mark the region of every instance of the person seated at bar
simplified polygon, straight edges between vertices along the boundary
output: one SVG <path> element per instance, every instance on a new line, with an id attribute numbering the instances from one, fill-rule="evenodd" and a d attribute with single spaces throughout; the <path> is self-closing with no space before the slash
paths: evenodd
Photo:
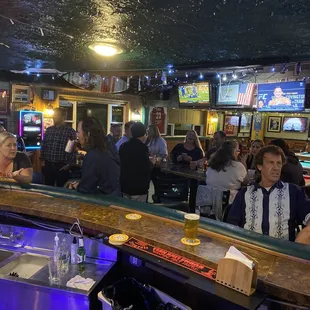
<path id="1" fill-rule="evenodd" d="M 211 157 L 211 155 L 215 153 L 223 144 L 226 140 L 226 134 L 222 131 L 218 131 L 214 133 L 213 141 L 214 147 L 210 148 L 207 152 L 206 154 L 206 158 L 208 161 Z"/>
<path id="2" fill-rule="evenodd" d="M 136 122 L 131 129 L 132 138 L 128 141 L 121 145 L 119 152 L 121 164 L 121 189 L 124 197 L 133 200 L 142 202 L 146 202 L 147 200 L 148 193 L 152 168 L 155 163 L 155 158 L 150 161 L 148 148 L 145 144 L 146 136 L 146 127 L 140 122 Z"/>
<path id="3" fill-rule="evenodd" d="M 170 156 L 171 154 L 171 159 L 173 163 L 178 164 L 188 164 L 192 161 L 197 161 L 203 158 L 204 157 L 204 153 L 201 146 L 198 136 L 195 130 L 191 130 L 187 132 L 187 134 L 184 143 L 180 143 L 175 146 L 172 150 Z"/>
<path id="4" fill-rule="evenodd" d="M 270 145 L 275 145 L 281 148 L 284 153 L 286 160 L 282 167 L 280 180 L 284 182 L 291 183 L 295 184 L 299 186 L 305 186 L 305 182 L 303 172 L 303 168 L 299 161 L 298 157 L 292 152 L 289 149 L 289 147 L 285 140 L 281 139 L 275 139 L 270 142 Z"/>
<path id="5" fill-rule="evenodd" d="M 279 147 L 273 145 L 262 148 L 255 157 L 255 166 L 260 174 L 259 180 L 254 184 L 243 189 L 237 194 L 228 214 L 227 222 L 245 229 L 277 238 L 286 239 L 291 241 L 295 241 L 295 230 L 298 224 L 310 225 L 310 202 L 302 189 L 295 185 L 280 181 L 281 170 L 285 161 L 285 154 Z M 306 243 L 310 243 L 310 227 L 308 226 L 299 233 L 296 239 L 297 242 Z"/>
<path id="6" fill-rule="evenodd" d="M 20 152 L 25 152 L 26 150 L 24 140 L 18 135 L 13 135 L 16 137 L 17 145 L 17 151 Z M 5 132 L 7 131 L 1 124 L 0 126 L 0 134 L 1 132 Z"/>
<path id="7" fill-rule="evenodd" d="M 6 178 L 12 179 L 20 183 L 31 183 L 33 171 L 31 161 L 25 153 L 17 151 L 17 142 L 15 137 L 13 134 L 6 132 L 2 132 L 0 135 L 0 176 Z"/>
<path id="8" fill-rule="evenodd" d="M 256 140 L 255 140 L 251 143 L 250 152 L 249 154 L 245 154 L 245 155 L 241 157 L 241 161 L 248 170 L 255 170 L 255 157 L 261 148 L 265 146 L 263 141 L 258 139 Z"/>
<path id="9" fill-rule="evenodd" d="M 168 155 L 167 146 L 167 144 L 165 140 L 161 137 L 160 132 L 158 127 L 154 125 L 149 125 L 147 135 L 146 145 L 148 146 L 150 156 L 154 156 L 159 157 L 163 159 L 166 159 Z"/>
<path id="10" fill-rule="evenodd" d="M 71 182 L 68 187 L 76 189 L 79 193 L 96 193 L 117 196 L 121 196 L 120 185 L 120 164 L 110 151 L 107 145 L 106 134 L 99 120 L 93 117 L 86 117 L 78 123 L 78 139 L 82 146 L 87 152 L 83 160 L 81 178 L 79 182 Z"/>
<path id="11" fill-rule="evenodd" d="M 229 201 L 231 204 L 233 200 L 239 189 L 240 189 L 243 183 L 245 186 L 248 182 L 247 173 L 246 169 L 242 163 L 238 161 L 239 149 L 239 143 L 235 140 L 231 140 L 229 141 L 225 141 L 222 145 L 211 158 L 206 172 L 206 186 L 223 191 L 230 191 L 230 197 Z"/>
<path id="12" fill-rule="evenodd" d="M 69 153 L 65 151 L 68 140 L 72 141 L 76 140 L 76 133 L 74 129 L 70 126 L 65 123 L 66 115 L 66 110 L 62 108 L 56 108 L 53 115 L 54 125 L 47 128 L 44 138 L 42 142 L 41 149 L 40 158 L 42 162 L 42 171 L 44 175 L 45 179 L 45 184 L 51 186 L 63 187 L 69 178 L 69 169 L 63 169 L 69 164 L 75 162 L 75 158 L 73 153 Z"/>
<path id="13" fill-rule="evenodd" d="M 123 136 L 116 144 L 117 151 L 119 151 L 120 146 L 124 143 L 128 141 L 131 137 L 131 129 L 132 125 L 136 122 L 132 121 L 128 121 L 130 122 L 125 123 L 124 130 L 125 132 Z"/>

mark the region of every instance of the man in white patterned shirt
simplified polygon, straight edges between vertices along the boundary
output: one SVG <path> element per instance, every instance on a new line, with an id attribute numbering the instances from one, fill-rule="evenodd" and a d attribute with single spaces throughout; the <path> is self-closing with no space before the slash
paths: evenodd
<path id="1" fill-rule="evenodd" d="M 302 243 L 310 243 L 310 201 L 307 197 L 303 189 L 293 184 L 280 182 L 281 170 L 285 160 L 285 156 L 282 150 L 276 146 L 268 146 L 261 149 L 255 158 L 255 164 L 256 168 L 260 173 L 260 181 L 240 191 L 237 195 L 233 203 L 229 213 L 227 222 L 244 228 L 253 231 L 274 237 Z M 302 224 L 306 226 L 298 235 L 295 241 L 296 227 Z"/>

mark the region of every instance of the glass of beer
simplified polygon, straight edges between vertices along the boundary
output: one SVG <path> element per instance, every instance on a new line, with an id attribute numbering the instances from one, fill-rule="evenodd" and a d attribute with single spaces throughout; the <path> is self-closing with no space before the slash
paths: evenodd
<path id="1" fill-rule="evenodd" d="M 198 227 L 199 223 L 200 215 L 196 214 L 194 214 L 188 213 L 190 214 L 185 214 L 184 218 L 185 220 L 185 224 L 184 228 L 185 234 L 185 241 L 188 243 L 196 243 L 197 241 Z"/>

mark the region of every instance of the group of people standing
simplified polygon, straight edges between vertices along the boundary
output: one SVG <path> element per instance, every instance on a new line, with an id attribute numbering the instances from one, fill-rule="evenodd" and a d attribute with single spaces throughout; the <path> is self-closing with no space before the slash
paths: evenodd
<path id="1" fill-rule="evenodd" d="M 151 172 L 157 157 L 166 158 L 168 154 L 165 140 L 160 135 L 157 126 L 150 125 L 148 129 L 140 122 L 135 122 L 131 121 L 125 124 L 124 129 L 124 135 L 121 137 L 122 129 L 119 124 L 112 124 L 109 135 L 107 135 L 102 125 L 96 118 L 90 117 L 86 117 L 79 122 L 77 136 L 81 148 L 86 151 L 83 161 L 81 175 L 81 179 L 78 181 L 67 182 L 69 178 L 69 170 L 70 164 L 74 165 L 75 159 L 75 152 L 69 153 L 65 151 L 68 140 L 76 140 L 76 134 L 74 130 L 65 124 L 65 111 L 61 109 L 55 109 L 54 114 L 54 126 L 47 128 L 41 150 L 41 158 L 43 165 L 43 171 L 45 178 L 45 184 L 50 185 L 54 185 L 62 187 L 66 184 L 67 188 L 75 189 L 82 193 L 99 193 L 117 196 L 123 196 L 130 199 L 146 202 L 151 176 Z"/>

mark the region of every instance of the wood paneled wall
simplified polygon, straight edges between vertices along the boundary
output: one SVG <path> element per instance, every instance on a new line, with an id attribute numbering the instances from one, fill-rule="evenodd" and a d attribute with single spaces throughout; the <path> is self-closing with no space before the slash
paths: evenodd
<path id="1" fill-rule="evenodd" d="M 168 109 L 168 123 L 181 124 L 192 124 L 199 125 L 197 124 L 205 125 L 206 123 L 207 116 L 207 112 L 194 110 L 184 109 Z"/>

